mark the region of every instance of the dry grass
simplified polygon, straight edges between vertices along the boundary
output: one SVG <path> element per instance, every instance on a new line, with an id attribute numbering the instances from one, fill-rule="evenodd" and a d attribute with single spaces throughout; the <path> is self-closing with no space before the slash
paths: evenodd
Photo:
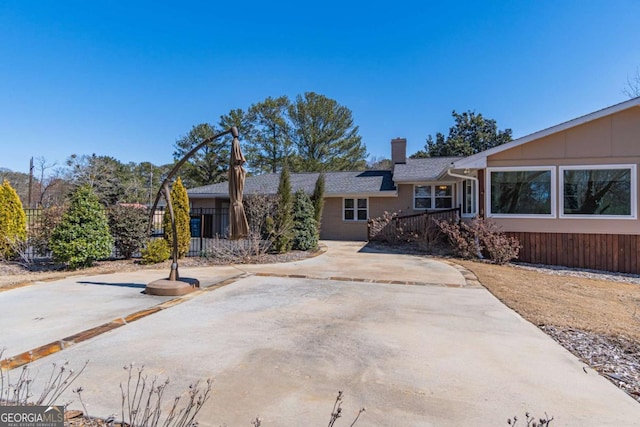
<path id="1" fill-rule="evenodd" d="M 640 343 L 640 285 L 627 283 L 553 274 L 527 270 L 514 266 L 507 265 L 501 266 L 479 262 L 458 260 L 455 261 L 475 273 L 481 283 L 500 300 L 535 325 L 550 325 L 565 328 L 573 328 L 608 335 L 628 337 Z"/>

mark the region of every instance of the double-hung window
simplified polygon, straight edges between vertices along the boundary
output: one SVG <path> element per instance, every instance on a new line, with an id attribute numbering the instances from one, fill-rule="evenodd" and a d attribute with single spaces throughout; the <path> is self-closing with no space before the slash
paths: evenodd
<path id="1" fill-rule="evenodd" d="M 488 216 L 499 217 L 535 217 L 550 218 L 555 216 L 555 167 L 497 167 L 495 168 L 487 168 L 489 189 L 487 198 Z"/>
<path id="2" fill-rule="evenodd" d="M 431 185 L 414 185 L 414 210 L 437 209 L 447 209 L 453 207 L 453 184 L 433 184 Z"/>
<path id="3" fill-rule="evenodd" d="M 344 198 L 343 201 L 343 219 L 346 221 L 366 221 L 368 218 L 368 198 Z"/>
<path id="4" fill-rule="evenodd" d="M 414 188 L 414 209 L 432 209 L 432 186 L 428 185 L 415 185 Z"/>
<path id="5" fill-rule="evenodd" d="M 600 165 L 578 166 L 560 166 L 560 189 L 561 193 L 560 202 L 561 206 L 560 217 L 565 218 L 597 218 L 620 219 L 636 219 L 637 196 L 636 191 L 636 165 L 631 163 L 626 165 Z"/>

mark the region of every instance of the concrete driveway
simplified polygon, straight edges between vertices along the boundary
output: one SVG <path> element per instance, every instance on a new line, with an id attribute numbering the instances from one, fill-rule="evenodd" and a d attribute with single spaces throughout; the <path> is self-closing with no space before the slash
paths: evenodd
<path id="1" fill-rule="evenodd" d="M 31 368 L 44 378 L 52 361 L 68 360 L 76 368 L 89 359 L 89 366 L 77 383 L 93 415 L 120 414 L 120 383 L 126 380 L 125 364 L 144 365 L 147 375 L 171 378 L 169 397 L 184 391 L 191 382 L 213 377 L 215 392 L 198 417 L 201 426 L 250 426 L 251 418 L 260 415 L 264 426 L 326 426 L 337 390 L 345 391 L 344 416 L 336 425 L 349 425 L 361 405 L 367 408 L 357 426 L 501 426 L 513 415 L 523 418 L 526 410 L 540 417 L 544 412 L 555 417 L 554 426 L 640 426 L 640 405 L 583 364 L 531 324 L 501 304 L 462 269 L 422 257 L 368 252 L 361 244 L 328 242 L 328 253 L 309 260 L 283 265 L 218 267 L 182 272 L 214 286 L 180 300 L 166 301 L 141 294 L 138 285 L 148 278 L 119 275 L 69 279 L 0 293 L 2 340 L 18 350 L 23 339 L 33 346 L 64 338 L 75 327 L 77 333 L 91 326 L 73 313 L 78 312 L 92 318 L 94 311 L 102 310 L 102 317 L 94 319 L 94 324 L 115 315 L 124 320 L 127 310 L 145 311 L 160 304 L 163 308 L 85 340 L 73 341 L 63 350 L 34 362 Z M 79 298 L 73 293 L 45 293 L 55 286 L 80 289 L 85 281 L 103 284 L 86 286 L 93 295 L 110 289 L 111 295 L 86 306 L 88 296 Z M 45 319 L 66 324 L 64 331 L 25 325 L 31 322 L 42 325 Z M 35 301 L 44 294 L 49 301 L 40 305 L 22 304 L 19 314 L 11 310 L 21 300 Z M 54 309 L 67 301 L 78 301 L 59 310 Z M 226 279 L 228 285 L 214 289 L 216 283 Z M 64 400 L 75 398 L 70 392 Z"/>

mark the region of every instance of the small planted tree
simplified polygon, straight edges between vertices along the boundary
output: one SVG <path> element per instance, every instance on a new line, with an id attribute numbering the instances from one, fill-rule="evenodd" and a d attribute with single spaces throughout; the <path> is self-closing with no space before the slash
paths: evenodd
<path id="1" fill-rule="evenodd" d="M 71 195 L 69 207 L 52 233 L 50 245 L 55 260 L 66 264 L 73 269 L 92 265 L 94 261 L 108 257 L 112 253 L 113 241 L 109 228 L 107 217 L 103 207 L 99 202 L 98 197 L 88 185 L 84 185 L 77 188 Z"/>
<path id="2" fill-rule="evenodd" d="M 179 176 L 171 188 L 170 195 L 175 217 L 176 225 L 176 229 L 178 237 L 178 256 L 183 257 L 189 252 L 191 240 L 190 225 L 190 212 L 188 194 Z M 164 237 L 170 248 L 173 248 L 173 232 L 171 224 L 171 218 L 168 207 L 165 211 L 163 220 L 164 232 Z"/>
<path id="3" fill-rule="evenodd" d="M 320 173 L 316 181 L 313 194 L 311 200 L 313 204 L 314 210 L 314 218 L 317 224 L 318 233 L 321 227 L 322 216 L 324 204 L 325 182 L 325 177 L 324 173 Z"/>
<path id="4" fill-rule="evenodd" d="M 0 188 L 0 257 L 4 259 L 11 259 L 17 255 L 17 248 L 25 242 L 27 237 L 26 216 L 20 199 L 16 192 L 7 180 L 4 180 Z"/>
<path id="5" fill-rule="evenodd" d="M 109 209 L 109 226 L 114 240 L 115 246 L 120 255 L 126 259 L 130 259 L 136 251 L 138 251 L 147 237 L 148 215 L 146 207 L 142 205 L 134 204 L 120 204 L 114 206 Z"/>
<path id="6" fill-rule="evenodd" d="M 318 244 L 318 230 L 317 223 L 314 217 L 314 207 L 308 195 L 301 189 L 294 194 L 293 213 L 293 249 L 305 251 L 316 249 Z"/>
<path id="7" fill-rule="evenodd" d="M 278 191 L 278 204 L 273 221 L 273 234 L 275 237 L 273 248 L 278 252 L 283 253 L 291 250 L 292 244 L 292 234 L 293 220 L 291 212 L 293 207 L 292 198 L 292 193 L 288 166 L 285 165 L 280 175 Z"/>

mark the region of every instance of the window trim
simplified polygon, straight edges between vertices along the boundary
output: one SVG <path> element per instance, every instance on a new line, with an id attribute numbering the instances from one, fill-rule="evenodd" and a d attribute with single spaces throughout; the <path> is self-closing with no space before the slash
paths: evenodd
<path id="1" fill-rule="evenodd" d="M 477 216 L 477 208 L 478 204 L 476 199 L 476 195 L 478 194 L 476 186 L 478 185 L 477 179 L 464 179 L 460 181 L 459 185 L 461 214 L 463 218 L 473 218 Z M 472 212 L 466 213 L 464 212 L 465 208 L 464 202 L 465 194 L 465 183 L 470 183 L 471 195 L 471 206 Z"/>
<path id="2" fill-rule="evenodd" d="M 342 197 L 342 220 L 345 222 L 367 222 L 369 218 L 369 197 Z M 358 200 L 366 200 L 366 219 L 362 220 L 358 219 Z M 354 207 L 348 209 L 354 211 L 354 219 L 345 219 L 345 213 L 347 209 L 345 201 L 347 200 L 354 200 Z"/>
<path id="3" fill-rule="evenodd" d="M 415 211 L 422 211 L 445 210 L 455 208 L 456 204 L 456 194 L 457 188 L 455 182 L 448 181 L 444 182 L 434 182 L 418 183 L 414 183 L 412 189 L 412 201 L 413 199 L 412 209 Z M 435 208 L 436 204 L 436 196 L 435 187 L 440 185 L 446 185 L 451 187 L 451 204 L 452 204 L 451 208 Z M 429 198 L 431 202 L 431 208 L 420 208 L 416 207 L 416 187 L 430 187 L 431 189 Z M 424 199 L 424 197 L 420 197 L 420 198 Z"/>
<path id="4" fill-rule="evenodd" d="M 488 218 L 541 219 L 552 219 L 557 218 L 557 206 L 556 166 L 513 166 L 511 167 L 487 167 L 485 179 L 485 205 L 486 215 Z M 491 180 L 492 172 L 519 172 L 523 171 L 550 171 L 550 214 L 513 214 L 495 213 L 491 212 Z"/>
<path id="5" fill-rule="evenodd" d="M 428 184 L 424 183 L 426 184 L 414 184 L 412 187 L 413 210 L 420 211 L 426 211 L 431 209 L 434 204 L 433 195 L 433 184 Z M 431 207 L 427 208 L 420 208 L 416 207 L 416 187 L 428 187 L 430 188 L 429 192 L 429 196 L 428 198 L 430 202 Z M 419 199 L 428 199 L 425 197 L 419 197 Z"/>
<path id="6" fill-rule="evenodd" d="M 564 219 L 586 219 L 595 220 L 599 219 L 612 220 L 637 220 L 637 205 L 638 201 L 637 188 L 637 168 L 636 164 L 592 164 L 590 165 L 565 165 L 559 166 L 559 218 Z M 607 169 L 630 169 L 630 175 L 630 215 L 601 215 L 579 214 L 564 214 L 564 170 L 605 170 Z"/>

